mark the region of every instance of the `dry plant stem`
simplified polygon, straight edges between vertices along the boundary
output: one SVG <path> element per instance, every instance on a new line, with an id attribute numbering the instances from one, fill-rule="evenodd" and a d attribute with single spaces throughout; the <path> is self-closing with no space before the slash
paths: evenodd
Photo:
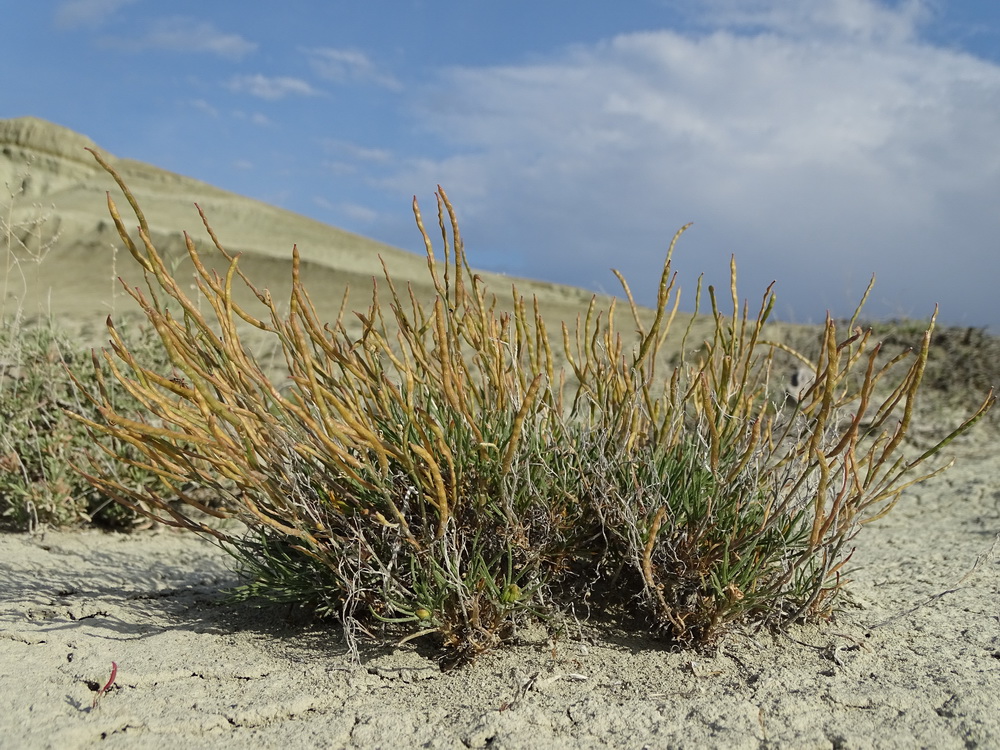
<path id="1" fill-rule="evenodd" d="M 408 637 L 435 634 L 455 664 L 506 641 L 525 617 L 550 618 L 582 597 L 610 611 L 640 600 L 652 628 L 683 644 L 707 643 L 731 624 L 752 621 L 777 624 L 828 614 L 841 587 L 849 542 L 862 523 L 888 511 L 903 488 L 938 471 L 921 465 L 985 413 L 993 397 L 945 439 L 909 462 L 901 454 L 927 356 L 930 332 L 897 383 L 898 360 L 880 368 L 869 334 L 858 329 L 841 341 L 833 320 L 826 321 L 817 362 L 761 336 L 775 301 L 769 287 L 754 315 L 737 295 L 735 259 L 731 265 L 731 314 L 721 313 L 714 288 L 708 287 L 714 330 L 694 362 L 684 355 L 692 324 L 683 332 L 681 359 L 669 366 L 664 349 L 679 310 L 679 287 L 670 262 L 683 227 L 669 245 L 652 314 L 640 309 L 620 274 L 632 332 L 617 330 L 614 301 L 601 310 L 595 297 L 575 323 L 558 329 L 567 371 L 561 371 L 537 299 L 528 304 L 515 287 L 503 306 L 468 265 L 454 210 L 440 187 L 436 198 L 444 261 L 438 259 L 416 200 L 412 210 L 425 246 L 432 294 L 428 301 L 394 283 L 387 267 L 366 311 L 355 312 L 361 333 L 351 334 L 344 322 L 346 294 L 336 321 L 323 325 L 302 282 L 299 250 L 292 249 L 292 289 L 287 313 L 247 278 L 200 214 L 225 272 L 221 274 L 188 236 L 185 245 L 197 278 L 197 299 L 185 295 L 153 243 L 145 219 L 127 187 L 109 164 L 94 154 L 119 184 L 139 222 L 138 243 L 130 237 L 110 195 L 107 203 L 123 241 L 145 274 L 147 290 L 127 289 L 153 326 L 178 379 L 145 364 L 133 355 L 109 318 L 110 349 L 93 359 L 101 391 L 92 397 L 102 419 L 77 418 L 95 432 L 123 441 L 137 453 L 127 464 L 159 477 L 160 490 L 131 486 L 98 467 L 83 473 L 95 487 L 156 521 L 210 536 L 230 550 L 250 579 L 241 593 L 301 602 L 341 618 L 349 639 L 379 623 Z M 241 327 L 250 325 L 276 339 L 287 367 L 287 386 L 274 384 L 242 342 Z M 774 396 L 775 361 L 786 353 L 811 365 L 813 386 L 792 406 Z M 108 397 L 105 371 L 145 407 L 144 419 L 119 413 Z M 246 288 L 263 309 L 258 314 L 237 302 L 233 286 Z M 219 523 L 233 516 L 250 528 L 244 536 Z M 212 505 L 198 500 L 193 488 L 216 495 Z"/>
<path id="2" fill-rule="evenodd" d="M 110 676 L 108 680 L 96 693 L 92 703 L 91 710 L 96 708 L 101 698 L 114 684 L 117 674 L 118 667 L 116 662 L 112 661 L 112 666 Z"/>

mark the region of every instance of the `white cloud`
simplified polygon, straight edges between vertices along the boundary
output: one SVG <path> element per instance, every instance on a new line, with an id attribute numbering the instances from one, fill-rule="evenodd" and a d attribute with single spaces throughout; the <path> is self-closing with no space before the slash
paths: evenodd
<path id="1" fill-rule="evenodd" d="M 254 52 L 258 45 L 237 34 L 219 31 L 210 23 L 186 17 L 176 17 L 155 20 L 146 33 L 136 38 L 121 38 L 105 39 L 103 44 L 138 52 L 154 49 L 187 53 L 192 52 L 213 54 L 226 59 L 239 60 Z"/>
<path id="2" fill-rule="evenodd" d="M 668 31 L 624 35 L 593 46 L 579 46 L 545 62 L 500 67 L 452 69 L 433 90 L 420 92 L 423 123 L 440 136 L 453 155 L 447 158 L 414 160 L 385 184 L 407 195 L 443 183 L 458 207 L 472 254 L 479 239 L 491 255 L 504 255 L 514 271 L 613 290 L 609 266 L 621 267 L 648 299 L 668 236 L 684 222 L 697 222 L 675 257 L 690 287 L 700 269 L 724 285 L 730 252 L 742 260 L 744 294 L 752 295 L 777 278 L 781 311 L 817 320 L 828 306 L 841 315 L 857 299 L 873 270 L 881 276 L 872 305 L 885 313 L 927 315 L 935 301 L 997 323 L 992 280 L 1000 275 L 996 236 L 1000 236 L 1000 153 L 994 143 L 1000 128 L 1000 66 L 921 42 L 916 29 L 923 7 L 913 2 L 890 7 L 865 0 L 839 0 L 810 15 L 790 0 L 755 2 L 752 27 L 684 34 Z M 716 3 L 716 15 L 742 6 Z"/>
<path id="3" fill-rule="evenodd" d="M 66 0 L 57 6 L 55 13 L 55 21 L 57 26 L 61 28 L 75 28 L 83 26 L 97 27 L 102 25 L 120 9 L 137 1 L 135 0 Z"/>
<path id="4" fill-rule="evenodd" d="M 230 81 L 229 88 L 234 91 L 248 94 L 264 99 L 274 101 L 290 96 L 316 96 L 321 93 L 312 87 L 308 82 L 293 77 L 273 76 L 255 75 L 237 76 Z"/>
<path id="5" fill-rule="evenodd" d="M 357 50 L 332 48 L 316 48 L 305 51 L 315 72 L 324 79 L 339 83 L 355 82 L 360 83 L 369 83 L 392 90 L 401 90 L 401 85 L 395 77 L 379 68 L 367 55 Z"/>
<path id="6" fill-rule="evenodd" d="M 249 122 L 259 127 L 269 128 L 274 126 L 274 122 L 268 117 L 262 113 L 258 112 L 249 113 L 242 110 L 236 110 L 231 113 L 236 119 Z"/>
<path id="7" fill-rule="evenodd" d="M 323 164 L 324 168 L 332 175 L 337 176 L 355 175 L 358 173 L 358 169 L 356 165 L 340 161 L 328 161 Z"/>
<path id="8" fill-rule="evenodd" d="M 354 159 L 358 161 L 379 164 L 387 164 L 392 160 L 393 156 L 391 151 L 385 148 L 369 147 L 343 140 L 330 138 L 324 138 L 321 143 L 325 151 Z"/>
<path id="9" fill-rule="evenodd" d="M 361 161 L 383 164 L 390 162 L 392 155 L 388 149 L 366 147 L 354 145 L 349 149 L 349 153 L 355 158 Z"/>
<path id="10" fill-rule="evenodd" d="M 862 38 L 869 41 L 900 42 L 913 39 L 920 25 L 931 18 L 931 9 L 925 0 L 904 0 L 891 7 L 871 0 L 827 0 L 809 3 L 798 0 L 698 0 L 695 15 L 704 23 L 735 28 L 758 29 L 801 36 L 808 35 L 821 35 Z"/>
<path id="11" fill-rule="evenodd" d="M 196 99 L 189 102 L 192 107 L 202 112 L 212 118 L 215 119 L 219 117 L 219 113 L 218 109 L 204 99 Z"/>
<path id="12" fill-rule="evenodd" d="M 178 51 L 206 52 L 230 59 L 238 60 L 257 50 L 257 44 L 247 40 L 240 35 L 218 31 L 212 24 L 185 18 L 159 20 L 146 38 L 152 46 Z"/>

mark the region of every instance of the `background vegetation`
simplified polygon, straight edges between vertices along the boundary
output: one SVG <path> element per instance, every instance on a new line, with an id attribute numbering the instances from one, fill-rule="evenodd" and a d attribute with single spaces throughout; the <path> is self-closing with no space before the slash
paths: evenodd
<path id="1" fill-rule="evenodd" d="M 80 423 L 70 418 L 67 411 L 99 417 L 83 392 L 97 393 L 88 347 L 81 343 L 81 332 L 45 315 L 26 315 L 23 302 L 40 264 L 58 262 L 47 258 L 60 239 L 47 211 L 38 205 L 30 218 L 15 217 L 14 204 L 23 199 L 21 185 L 6 185 L 6 199 L 0 211 L 0 236 L 3 240 L 0 279 L 0 526 L 12 529 L 71 526 L 87 522 L 123 530 L 149 521 L 100 494 L 73 469 L 93 446 L 93 438 Z M 149 334 L 143 335 L 138 327 L 127 326 L 127 336 L 134 349 L 143 353 L 151 362 L 162 357 Z M 109 462 L 102 470 L 140 487 L 156 477 L 135 471 L 123 473 L 120 464 Z M 136 405 L 119 385 L 113 383 L 107 397 L 124 411 Z M 107 445 L 129 456 L 129 448 L 102 437 Z M 79 374 L 79 391 L 68 372 L 71 368 Z"/>

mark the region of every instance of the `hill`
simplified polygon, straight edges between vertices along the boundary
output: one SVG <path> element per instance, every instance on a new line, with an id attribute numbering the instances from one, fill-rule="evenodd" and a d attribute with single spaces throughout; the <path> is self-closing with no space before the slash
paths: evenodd
<path id="1" fill-rule="evenodd" d="M 49 314 L 76 321 L 102 320 L 108 312 L 129 304 L 115 280 L 121 274 L 132 284 L 140 281 L 108 215 L 105 193 L 110 190 L 130 226 L 127 208 L 115 183 L 85 149 L 96 149 L 120 172 L 142 206 L 159 250 L 183 256 L 183 231 L 187 230 L 203 248 L 211 245 L 194 205 L 200 204 L 227 250 L 245 254 L 240 267 L 279 298 L 287 291 L 292 245 L 297 244 L 304 261 L 303 276 L 315 295 L 321 314 L 336 315 L 344 288 L 350 284 L 355 305 L 368 306 L 372 276 L 382 277 L 381 256 L 398 283 L 410 282 L 419 296 L 430 295 L 425 257 L 402 250 L 145 163 L 112 156 L 86 136 L 34 117 L 0 120 L 0 176 L 14 205 L 2 213 L 20 247 L 20 267 L 7 270 L 6 307 L 21 306 L 26 314 Z M 546 283 L 518 280 L 518 287 L 527 298 L 536 295 L 547 315 L 573 319 L 592 294 L 583 290 Z M 501 299 L 508 297 L 511 279 L 495 274 L 482 274 Z"/>

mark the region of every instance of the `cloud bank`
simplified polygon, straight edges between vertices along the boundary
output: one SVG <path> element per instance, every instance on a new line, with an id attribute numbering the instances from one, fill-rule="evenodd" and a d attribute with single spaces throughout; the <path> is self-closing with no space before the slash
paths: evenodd
<path id="1" fill-rule="evenodd" d="M 727 286 L 729 254 L 735 253 L 742 272 L 741 294 L 755 299 L 776 278 L 781 316 L 810 321 L 849 313 L 874 272 L 880 277 L 868 311 L 873 315 L 927 316 L 940 301 L 944 319 L 976 325 L 1000 320 L 993 287 L 1000 272 L 1000 151 L 995 145 L 1000 128 L 1000 66 L 920 40 L 921 25 L 930 17 L 926 6 L 915 1 L 889 6 L 865 0 L 839 0 L 819 5 L 786 1 L 707 4 L 693 31 L 666 30 L 621 35 L 595 45 L 575 46 L 547 59 L 506 66 L 452 68 L 418 95 L 417 117 L 445 146 L 441 155 L 411 160 L 383 184 L 412 194 L 441 182 L 458 206 L 474 262 L 588 287 L 616 291 L 609 267 L 620 267 L 648 303 L 669 236 L 683 223 L 695 222 L 676 254 L 688 290 L 701 270 L 712 283 Z"/>

